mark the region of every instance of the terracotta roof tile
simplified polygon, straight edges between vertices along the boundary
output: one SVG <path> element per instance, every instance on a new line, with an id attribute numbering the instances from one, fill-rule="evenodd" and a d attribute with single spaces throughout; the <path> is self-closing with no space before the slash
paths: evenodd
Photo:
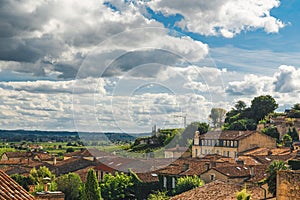
<path id="1" fill-rule="evenodd" d="M 229 140 L 240 140 L 256 132 L 257 131 L 216 131 L 212 132 L 209 132 L 205 134 L 200 135 L 200 139 L 212 139 Z"/>
<path id="2" fill-rule="evenodd" d="M 28 192 L 12 179 L 5 173 L 4 172 L 0 170 L 0 199 L 3 200 L 34 200 L 34 197 L 28 193 Z"/>
<path id="3" fill-rule="evenodd" d="M 225 183 L 221 181 L 215 181 L 200 187 L 194 189 L 175 196 L 170 199 L 173 200 L 195 200 L 193 199 L 202 200 L 236 200 L 236 193 L 242 190 L 242 187 L 238 185 L 233 184 Z M 263 196 L 263 190 L 257 187 L 253 188 L 247 188 L 247 192 L 252 194 L 252 199 L 261 199 Z"/>

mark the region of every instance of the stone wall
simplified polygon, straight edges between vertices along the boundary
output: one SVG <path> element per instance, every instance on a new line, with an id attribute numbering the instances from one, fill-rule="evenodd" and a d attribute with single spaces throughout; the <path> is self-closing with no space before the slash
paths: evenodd
<path id="1" fill-rule="evenodd" d="M 299 199 L 300 195 L 300 171 L 279 171 L 277 175 L 277 190 L 276 192 L 277 196 L 277 200 L 295 200 Z"/>
<path id="2" fill-rule="evenodd" d="M 239 143 L 238 152 L 242 152 L 246 150 L 248 150 L 255 147 L 266 148 L 271 148 L 269 149 L 276 148 L 276 140 L 264 134 L 257 132 L 253 134 L 240 140 Z"/>

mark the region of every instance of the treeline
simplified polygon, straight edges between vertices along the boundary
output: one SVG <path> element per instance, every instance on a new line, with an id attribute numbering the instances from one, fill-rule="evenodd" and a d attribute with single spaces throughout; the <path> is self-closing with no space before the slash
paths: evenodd
<path id="1" fill-rule="evenodd" d="M 5 142 L 24 142 L 22 141 L 31 142 L 46 142 L 50 141 L 63 142 L 74 142 L 79 141 L 83 139 L 85 142 L 89 142 L 89 138 L 91 142 L 96 138 L 104 138 L 109 141 L 113 143 L 118 143 L 122 142 L 127 143 L 134 141 L 137 137 L 124 133 L 82 133 L 78 134 L 77 132 L 59 131 L 41 131 L 21 130 L 0 130 L 0 141 Z"/>

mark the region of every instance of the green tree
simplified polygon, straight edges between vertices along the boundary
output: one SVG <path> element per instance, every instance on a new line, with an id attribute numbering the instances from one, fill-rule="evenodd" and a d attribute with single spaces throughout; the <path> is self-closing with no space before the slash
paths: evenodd
<path id="1" fill-rule="evenodd" d="M 272 162 L 268 168 L 267 170 L 267 174 L 268 172 L 269 174 L 266 180 L 266 181 L 268 185 L 268 191 L 275 196 L 276 196 L 276 180 L 277 172 L 281 170 L 287 170 L 288 168 L 284 162 L 285 161 L 272 161 Z"/>
<path id="2" fill-rule="evenodd" d="M 292 140 L 292 138 L 289 134 L 285 134 L 282 139 L 282 141 L 285 147 L 286 145 L 286 147 L 291 144 Z"/>
<path id="3" fill-rule="evenodd" d="M 236 196 L 237 200 L 250 200 L 251 198 L 251 194 L 248 194 L 246 190 L 247 189 L 243 189 L 243 190 L 237 193 Z"/>
<path id="4" fill-rule="evenodd" d="M 294 127 L 292 131 L 291 131 L 290 127 L 288 133 L 291 137 L 292 139 L 292 141 L 298 141 L 299 140 L 299 136 L 297 131 L 295 127 Z"/>
<path id="5" fill-rule="evenodd" d="M 43 191 L 44 189 L 44 178 L 50 178 L 50 184 L 49 189 L 50 191 L 54 191 L 57 190 L 57 186 L 55 180 L 55 175 L 51 173 L 51 172 L 47 167 L 43 166 L 38 169 L 34 168 L 30 171 L 30 178 L 34 181 L 35 187 L 35 191 L 38 192 Z"/>
<path id="6" fill-rule="evenodd" d="M 93 169 L 90 169 L 88 172 L 85 184 L 84 183 L 83 190 L 82 199 L 85 200 L 98 200 L 102 199 L 101 196 L 100 189 L 95 172 Z"/>
<path id="7" fill-rule="evenodd" d="M 192 189 L 198 187 L 202 186 L 204 185 L 204 181 L 199 178 L 198 176 L 194 175 L 195 176 L 190 176 L 182 177 L 178 178 L 177 181 L 174 191 L 175 196 L 176 195 Z"/>
<path id="8" fill-rule="evenodd" d="M 126 175 L 122 172 L 120 173 L 116 172 L 114 175 L 110 174 L 105 174 L 103 181 L 100 185 L 101 187 L 101 192 L 104 199 L 114 200 L 123 199 L 129 198 L 133 193 L 133 188 L 134 184 L 131 176 Z"/>
<path id="9" fill-rule="evenodd" d="M 279 141 L 280 133 L 278 132 L 277 127 L 276 127 L 272 125 L 272 126 L 262 129 L 262 133 L 266 134 L 267 135 L 276 139 L 278 143 Z"/>
<path id="10" fill-rule="evenodd" d="M 166 193 L 168 192 L 164 192 L 158 191 L 158 192 L 151 194 L 148 196 L 147 200 L 168 200 L 170 199 L 169 195 L 168 197 Z"/>
<path id="11" fill-rule="evenodd" d="M 222 108 L 212 108 L 209 117 L 211 120 L 214 127 L 221 127 L 226 113 L 226 110 Z"/>
<path id="12" fill-rule="evenodd" d="M 18 174 L 14 174 L 12 175 L 11 176 L 12 180 L 13 179 L 26 190 L 29 191 L 29 185 L 33 185 L 35 184 L 33 178 L 30 176 L 25 176 Z"/>
<path id="13" fill-rule="evenodd" d="M 81 179 L 80 179 L 79 175 L 78 175 L 74 173 L 69 173 L 57 178 L 57 184 L 58 190 L 63 192 L 65 195 L 65 200 L 78 200 L 80 197 L 80 190 L 82 183 Z"/>
<path id="14" fill-rule="evenodd" d="M 269 95 L 267 95 L 263 96 L 255 97 L 251 102 L 251 110 L 253 114 L 253 119 L 257 120 L 255 121 L 257 122 L 263 119 L 264 119 L 264 117 L 271 113 L 273 113 L 278 107 L 278 105 L 273 97 Z"/>
<path id="15" fill-rule="evenodd" d="M 200 134 L 204 134 L 208 132 L 209 128 L 209 124 L 204 122 L 200 123 L 202 122 L 193 122 L 188 126 L 192 126 L 196 127 L 196 128 L 199 132 Z"/>
<path id="16" fill-rule="evenodd" d="M 246 109 L 246 107 L 247 107 L 245 102 L 240 100 L 239 101 L 238 100 L 234 106 L 235 109 L 240 112 L 241 111 Z"/>

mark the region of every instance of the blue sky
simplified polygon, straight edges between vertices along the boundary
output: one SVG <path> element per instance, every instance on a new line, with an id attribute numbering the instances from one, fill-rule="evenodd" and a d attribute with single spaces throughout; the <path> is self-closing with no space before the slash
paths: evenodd
<path id="1" fill-rule="evenodd" d="M 298 102 L 300 87 L 300 71 L 299 67 L 300 43 L 298 34 L 300 30 L 300 2 L 295 0 L 269 0 L 259 1 L 227 0 L 221 1 L 191 0 L 187 1 L 175 0 L 170 1 L 158 0 L 144 1 L 96 0 L 82 1 L 78 0 L 44 1 L 29 0 L 22 2 L 15 0 L 8 0 L 0 3 L 0 79 L 0 128 L 5 129 L 73 130 L 92 131 L 146 132 L 155 124 L 161 127 L 182 127 L 182 121 L 171 116 L 187 113 L 187 121 L 208 121 L 209 110 L 213 107 L 222 107 L 229 110 L 236 100 L 244 100 L 248 105 L 253 97 L 268 94 L 272 95 L 280 105 L 279 110 L 283 110 Z"/>

